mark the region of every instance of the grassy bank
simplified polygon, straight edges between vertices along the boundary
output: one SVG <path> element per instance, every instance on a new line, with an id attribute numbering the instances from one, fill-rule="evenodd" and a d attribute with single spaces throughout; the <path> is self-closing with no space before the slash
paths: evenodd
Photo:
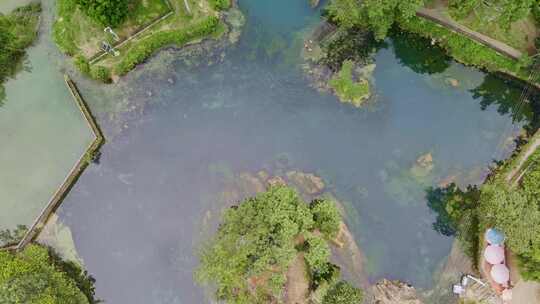
<path id="1" fill-rule="evenodd" d="M 486 46 L 476 42 L 467 37 L 452 31 L 431 21 L 416 16 L 406 19 L 401 17 L 398 21 L 398 25 L 402 30 L 416 34 L 431 39 L 445 49 L 448 54 L 458 61 L 467 65 L 471 65 L 492 72 L 500 72 L 509 74 L 522 80 L 538 84 L 540 83 L 540 77 L 537 77 L 529 79 L 530 71 L 525 67 L 530 63 L 526 60 L 516 61 L 505 56 Z"/>
<path id="2" fill-rule="evenodd" d="M 26 53 L 25 49 L 30 46 L 37 36 L 39 19 L 41 8 L 40 4 L 31 4 L 16 9 L 8 15 L 4 15 L 0 14 L 0 105 L 4 96 L 4 90 L 2 83 L 15 74 L 20 68 L 21 62 Z"/>
<path id="3" fill-rule="evenodd" d="M 112 34 L 104 32 L 105 26 L 94 21 L 83 12 L 75 0 L 58 0 L 57 8 L 58 12 L 54 28 L 54 38 L 59 48 L 68 55 L 73 56 L 75 66 L 83 73 L 94 79 L 109 83 L 113 77 L 126 74 L 161 48 L 171 45 L 182 46 L 188 43 L 211 36 L 223 27 L 219 19 L 219 11 L 230 7 L 230 2 L 226 0 L 204 0 L 200 1 L 190 0 L 138 0 L 130 3 L 128 17 L 119 25 L 112 30 L 117 34 L 118 40 Z M 117 51 L 117 55 L 107 54 L 100 50 L 100 44 L 104 41 L 108 42 Z"/>

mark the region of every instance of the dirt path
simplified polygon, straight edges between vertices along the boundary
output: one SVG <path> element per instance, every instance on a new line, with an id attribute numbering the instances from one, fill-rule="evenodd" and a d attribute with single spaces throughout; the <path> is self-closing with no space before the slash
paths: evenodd
<path id="1" fill-rule="evenodd" d="M 285 287 L 285 304 L 302 304 L 307 303 L 307 297 L 309 290 L 309 283 L 307 275 L 307 269 L 303 253 L 299 253 L 293 261 L 289 267 L 286 274 L 287 280 Z"/>
<path id="2" fill-rule="evenodd" d="M 474 40 L 495 50 L 500 53 L 508 56 L 516 60 L 517 60 L 522 56 L 522 52 L 502 42 L 470 29 L 466 26 L 462 25 L 442 14 L 438 11 L 434 9 L 422 8 L 417 11 L 417 16 L 433 21 L 449 29 L 464 35 Z"/>

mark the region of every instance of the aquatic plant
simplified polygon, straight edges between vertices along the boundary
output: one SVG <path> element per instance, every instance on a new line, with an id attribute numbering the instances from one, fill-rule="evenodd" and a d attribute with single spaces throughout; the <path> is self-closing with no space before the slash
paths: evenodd
<path id="1" fill-rule="evenodd" d="M 365 100 L 369 98 L 370 90 L 368 81 L 364 79 L 360 79 L 359 81 L 355 81 L 352 74 L 354 65 L 352 61 L 348 60 L 343 63 L 341 70 L 331 79 L 329 83 L 330 87 L 332 87 L 336 94 L 342 102 L 349 102 L 354 105 L 358 107 L 362 105 Z"/>

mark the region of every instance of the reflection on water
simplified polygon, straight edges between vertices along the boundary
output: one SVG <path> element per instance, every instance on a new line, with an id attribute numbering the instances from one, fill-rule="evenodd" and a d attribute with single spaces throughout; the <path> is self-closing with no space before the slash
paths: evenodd
<path id="1" fill-rule="evenodd" d="M 376 55 L 375 85 L 378 100 L 370 110 L 358 109 L 340 103 L 334 96 L 318 93 L 308 87 L 297 65 L 278 63 L 286 58 L 297 58 L 299 49 L 294 47 L 296 34 L 318 16 L 305 0 L 241 1 L 241 8 L 248 13 L 248 28 L 238 48 L 228 54 L 223 64 L 190 68 L 175 60 L 164 71 L 143 73 L 129 78 L 127 100 L 151 100 L 151 106 L 126 127 L 123 133 L 103 146 L 100 164 L 88 169 L 65 200 L 60 212 L 62 218 L 72 229 L 76 245 L 90 273 L 97 278 L 97 295 L 111 303 L 202 303 L 204 292 L 193 282 L 192 272 L 197 262 L 194 252 L 200 245 L 206 211 L 215 206 L 214 196 L 223 191 L 223 184 L 214 178 L 217 170 L 227 176 L 267 168 L 279 169 L 276 163 L 286 163 L 287 167 L 319 174 L 339 199 L 352 206 L 347 215 L 356 237 L 368 258 L 367 268 L 373 281 L 382 277 L 404 280 L 423 288 L 431 287 L 433 271 L 449 252 L 452 239 L 440 235 L 431 228 L 435 217 L 426 205 L 423 188 L 452 180 L 464 183 L 481 181 L 501 136 L 511 118 L 509 114 L 500 115 L 495 107 L 482 107 L 483 96 L 469 92 L 484 82 L 485 74 L 448 61 L 448 67 L 435 74 L 419 74 L 396 57 L 392 43 Z M 101 121 L 107 134 L 117 122 L 103 116 Z M 103 101 L 89 96 L 91 102 L 102 105 Z M 151 62 L 161 61 L 160 55 Z"/>

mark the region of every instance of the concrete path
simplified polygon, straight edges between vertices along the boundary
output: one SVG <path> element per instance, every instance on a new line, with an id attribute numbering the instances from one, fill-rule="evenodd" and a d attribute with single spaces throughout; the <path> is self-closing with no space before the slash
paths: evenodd
<path id="1" fill-rule="evenodd" d="M 524 171 L 522 168 L 531 155 L 535 152 L 538 147 L 540 147 L 540 129 L 531 139 L 531 144 L 527 146 L 525 151 L 521 153 L 518 157 L 519 160 L 517 165 L 509 171 L 508 175 L 506 177 L 506 182 L 511 184 L 511 187 L 514 187 L 516 185 L 526 172 L 527 168 L 526 167 Z M 518 173 L 520 174 L 515 178 Z"/>
<path id="2" fill-rule="evenodd" d="M 434 9 L 422 8 L 417 11 L 416 15 L 434 22 L 454 31 L 464 35 L 474 40 L 495 50 L 500 53 L 517 60 L 522 56 L 522 52 L 502 42 L 487 36 L 478 32 L 474 31 L 467 27 L 458 23 Z"/>

